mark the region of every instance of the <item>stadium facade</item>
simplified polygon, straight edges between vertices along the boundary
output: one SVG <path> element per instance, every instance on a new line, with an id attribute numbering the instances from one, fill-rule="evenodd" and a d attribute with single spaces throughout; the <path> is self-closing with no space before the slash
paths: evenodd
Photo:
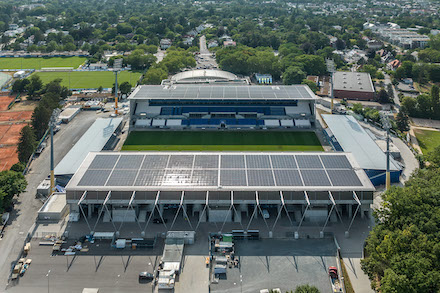
<path id="1" fill-rule="evenodd" d="M 148 130 L 156 128 L 163 129 L 257 129 L 280 128 L 312 128 L 315 123 L 315 105 L 316 97 L 307 85 L 275 86 L 264 85 L 254 86 L 228 83 L 226 84 L 180 84 L 158 85 L 142 85 L 137 87 L 130 96 L 130 130 Z"/>
<path id="2" fill-rule="evenodd" d="M 172 230 L 174 224 L 183 218 L 190 222 L 191 228 L 196 231 L 201 222 L 228 223 L 235 223 L 244 230 L 250 227 L 253 219 L 261 217 L 271 231 L 280 220 L 290 221 L 292 228 L 298 231 L 304 221 L 320 223 L 325 227 L 332 216 L 346 217 L 353 220 L 357 216 L 369 216 L 375 188 L 350 153 L 326 153 L 274 152 L 266 153 L 244 152 L 192 152 L 185 153 L 173 152 L 97 152 L 89 154 L 66 187 L 66 196 L 71 212 L 79 213 L 86 219 L 97 218 L 97 224 L 104 210 L 103 218 L 110 222 L 137 222 L 147 226 L 155 219 L 168 218 L 167 230 Z M 266 218 L 270 214 L 270 228 Z"/>

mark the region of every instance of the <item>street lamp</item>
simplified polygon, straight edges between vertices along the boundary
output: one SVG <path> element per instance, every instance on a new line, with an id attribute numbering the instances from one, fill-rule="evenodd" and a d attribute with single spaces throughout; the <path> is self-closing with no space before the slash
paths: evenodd
<path id="1" fill-rule="evenodd" d="M 389 190 L 390 186 L 390 152 L 389 148 L 390 140 L 390 136 L 389 134 L 391 126 L 390 123 L 389 119 L 382 111 L 381 116 L 381 120 L 383 127 L 386 131 L 387 135 L 386 140 L 387 151 L 386 152 L 386 190 Z"/>
<path id="2" fill-rule="evenodd" d="M 48 270 L 47 274 L 46 275 L 48 283 L 47 292 L 49 293 L 49 278 L 51 270 Z"/>
<path id="3" fill-rule="evenodd" d="M 331 94 L 331 112 L 333 115 L 334 103 L 334 99 L 333 84 L 333 80 L 335 69 L 335 64 L 333 60 L 331 59 L 326 59 L 327 70 L 330 72 L 330 76 Z"/>

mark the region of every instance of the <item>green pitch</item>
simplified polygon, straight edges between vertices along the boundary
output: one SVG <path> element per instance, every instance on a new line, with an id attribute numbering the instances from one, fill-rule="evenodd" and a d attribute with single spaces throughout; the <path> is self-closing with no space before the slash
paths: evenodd
<path id="1" fill-rule="evenodd" d="M 440 131 L 430 130 L 419 129 L 415 129 L 414 131 L 420 147 L 422 150 L 423 154 L 427 154 L 431 151 L 436 147 L 440 145 Z"/>
<path id="2" fill-rule="evenodd" d="M 0 69 L 36 69 L 56 67 L 72 67 L 75 69 L 77 68 L 86 61 L 86 57 L 60 57 L 38 58 L 34 57 L 30 58 L 16 57 L 9 57 L 7 58 L 0 58 Z"/>
<path id="3" fill-rule="evenodd" d="M 182 131 L 141 131 L 130 133 L 122 149 L 128 151 L 228 151 L 324 151 L 315 133 L 311 132 L 275 131 Z"/>
<path id="4" fill-rule="evenodd" d="M 47 83 L 55 79 L 60 78 L 62 79 L 62 85 L 70 88 L 71 89 L 84 89 L 99 88 L 100 85 L 104 88 L 110 88 L 114 86 L 115 76 L 113 72 L 109 71 L 73 71 L 69 72 L 39 72 L 33 73 L 39 75 L 43 82 L 43 83 Z M 123 71 L 118 74 L 118 83 L 120 84 L 126 81 L 130 82 L 134 87 L 142 73 L 136 72 L 127 71 Z"/>

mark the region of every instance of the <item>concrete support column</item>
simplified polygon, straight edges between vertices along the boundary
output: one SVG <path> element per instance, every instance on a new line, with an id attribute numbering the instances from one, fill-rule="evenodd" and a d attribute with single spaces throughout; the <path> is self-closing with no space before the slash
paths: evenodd
<path id="1" fill-rule="evenodd" d="M 161 216 L 163 216 L 164 206 L 164 204 L 159 204 L 159 211 Z"/>
<path id="2" fill-rule="evenodd" d="M 199 213 L 200 222 L 206 222 L 207 218 L 208 209 L 204 209 L 206 210 L 203 212 L 203 208 Z"/>
<path id="3" fill-rule="evenodd" d="M 93 206 L 93 204 L 89 204 L 87 205 L 88 209 L 88 216 L 87 214 L 88 219 L 90 219 L 92 214 Z"/>
<path id="4" fill-rule="evenodd" d="M 256 212 L 254 214 L 254 219 L 257 219 L 258 217 L 258 213 L 259 215 L 260 211 L 257 205 L 255 203 L 254 208 L 255 209 L 256 207 Z"/>
<path id="5" fill-rule="evenodd" d="M 237 207 L 236 211 L 238 212 L 235 213 L 233 208 L 231 211 L 233 214 L 234 218 L 234 222 L 240 223 L 242 220 L 242 209 L 241 205 L 238 207 Z"/>
<path id="6" fill-rule="evenodd" d="M 249 217 L 248 205 L 246 204 L 240 204 L 237 210 L 239 213 L 244 212 L 246 212 L 246 216 Z"/>
<path id="7" fill-rule="evenodd" d="M 183 212 L 182 210 L 182 217 L 185 218 L 187 213 L 187 204 L 183 204 L 182 207 L 182 209 L 185 211 Z"/>
<path id="8" fill-rule="evenodd" d="M 139 206 L 137 203 L 135 206 L 134 204 L 135 213 L 138 218 L 139 215 Z"/>
<path id="9" fill-rule="evenodd" d="M 349 218 L 352 219 L 353 215 L 353 205 L 351 204 L 348 205 L 348 210 Z"/>
<path id="10" fill-rule="evenodd" d="M 195 216 L 195 212 L 199 212 L 199 214 L 201 213 L 202 209 L 202 205 L 200 204 L 194 204 L 193 207 L 192 212 L 192 216 Z"/>
<path id="11" fill-rule="evenodd" d="M 76 212 L 80 213 L 80 210 L 78 204 L 74 203 L 70 204 L 69 203 L 69 208 L 70 212 Z"/>

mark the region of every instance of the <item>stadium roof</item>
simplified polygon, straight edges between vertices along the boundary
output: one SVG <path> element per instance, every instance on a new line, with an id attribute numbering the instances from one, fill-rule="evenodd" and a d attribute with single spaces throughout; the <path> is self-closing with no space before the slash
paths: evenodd
<path id="1" fill-rule="evenodd" d="M 75 173 L 83 161 L 87 156 L 89 152 L 101 151 L 111 136 L 122 121 L 122 118 L 98 118 L 90 127 L 87 131 L 78 141 L 56 167 L 54 171 L 56 176 L 63 175 L 70 175 Z"/>
<path id="2" fill-rule="evenodd" d="M 343 153 L 329 153 L 271 152 L 267 153 L 247 152 L 202 152 L 105 152 L 89 154 L 66 187 L 67 191 L 81 191 L 85 190 L 102 191 L 170 191 L 176 190 L 183 191 L 373 191 L 374 188 L 364 171 L 359 166 L 351 154 Z"/>
<path id="3" fill-rule="evenodd" d="M 360 125 L 353 116 L 345 115 L 334 115 L 327 114 L 321 115 L 340 145 L 345 152 L 351 152 L 359 164 L 361 168 L 372 170 L 386 170 L 386 155 L 374 141 L 370 136 Z M 391 161 L 389 170 L 396 171 L 401 170 L 392 158 Z"/>
<path id="4" fill-rule="evenodd" d="M 354 91 L 361 92 L 375 92 L 371 78 L 369 73 L 359 72 L 344 72 L 336 71 L 333 76 L 333 84 L 334 90 Z"/>
<path id="5" fill-rule="evenodd" d="M 244 99 L 248 100 L 284 100 L 288 99 L 301 100 L 313 100 L 317 98 L 307 85 L 274 86 L 238 85 L 186 85 L 180 84 L 176 85 L 141 85 L 136 88 L 128 98 L 140 100 L 149 99 L 182 99 L 215 100 L 240 100 Z"/>
<path id="6" fill-rule="evenodd" d="M 192 71 L 187 71 L 179 73 L 171 77 L 171 81 L 177 82 L 182 81 L 189 79 L 194 80 L 200 79 L 213 80 L 237 80 L 238 78 L 235 74 L 228 72 L 220 70 L 190 70 Z"/>

